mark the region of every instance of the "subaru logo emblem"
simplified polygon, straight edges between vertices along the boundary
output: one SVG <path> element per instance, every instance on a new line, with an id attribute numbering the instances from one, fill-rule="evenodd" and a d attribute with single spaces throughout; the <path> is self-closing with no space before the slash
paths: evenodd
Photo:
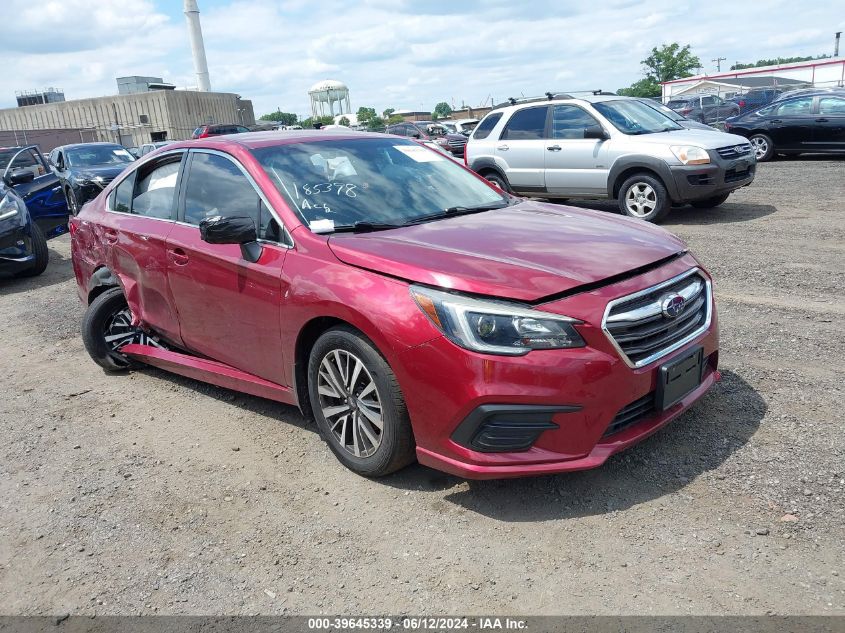
<path id="1" fill-rule="evenodd" d="M 664 315 L 669 318 L 676 318 L 683 312 L 685 305 L 685 298 L 678 294 L 672 294 L 663 298 L 661 302 L 661 310 Z"/>

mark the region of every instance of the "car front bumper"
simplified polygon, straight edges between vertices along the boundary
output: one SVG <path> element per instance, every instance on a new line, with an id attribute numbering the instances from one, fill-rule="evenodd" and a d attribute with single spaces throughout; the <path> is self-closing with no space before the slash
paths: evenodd
<path id="1" fill-rule="evenodd" d="M 612 455 L 640 441 L 682 414 L 718 380 L 718 336 L 715 309 L 707 330 L 677 350 L 642 368 L 632 368 L 621 356 L 598 323 L 608 302 L 654 285 L 698 265 L 689 255 L 643 275 L 543 306 L 544 310 L 559 312 L 584 321 L 578 328 L 588 346 L 565 350 L 536 350 L 519 357 L 482 355 L 464 350 L 442 337 L 405 351 L 395 371 L 404 393 L 415 434 L 419 462 L 462 477 L 474 479 L 505 478 L 588 469 L 601 465 Z M 481 411 L 497 410 L 545 411 L 546 428 L 538 432 L 528 448 L 507 452 L 493 452 L 475 449 L 460 432 Z M 659 367 L 699 346 L 703 348 L 704 365 L 700 384 L 666 411 L 648 410 L 617 432 L 608 435 L 608 428 L 623 410 L 657 390 Z"/>
<path id="2" fill-rule="evenodd" d="M 32 245 L 28 227 L 24 225 L 16 227 L 10 230 L 4 230 L 0 235 L 0 272 L 14 274 L 31 268 L 35 263 L 35 256 L 32 251 Z"/>

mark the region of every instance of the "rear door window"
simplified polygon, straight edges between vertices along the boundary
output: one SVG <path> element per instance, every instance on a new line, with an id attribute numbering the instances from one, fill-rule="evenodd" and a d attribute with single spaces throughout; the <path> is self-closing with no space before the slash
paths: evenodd
<path id="1" fill-rule="evenodd" d="M 545 134 L 546 121 L 548 110 L 548 106 L 542 106 L 522 109 L 514 113 L 506 125 L 501 137 L 502 140 L 534 140 L 544 138 Z"/>
<path id="2" fill-rule="evenodd" d="M 180 166 L 181 156 L 170 157 L 163 163 L 159 162 L 150 169 L 146 169 L 138 175 L 131 206 L 131 213 L 147 217 L 162 219 L 172 219 L 175 199 L 176 187 Z"/>
<path id="3" fill-rule="evenodd" d="M 806 96 L 786 101 L 778 106 L 775 111 L 775 114 L 781 116 L 802 115 L 811 113 L 813 98 L 812 96 Z"/>
<path id="4" fill-rule="evenodd" d="M 502 117 L 502 113 L 495 113 L 489 115 L 483 119 L 483 121 L 476 126 L 472 136 L 473 139 L 480 140 L 487 138 L 493 129 Z"/>
<path id="5" fill-rule="evenodd" d="M 819 100 L 819 114 L 828 115 L 845 116 L 845 98 L 839 97 L 821 97 Z"/>

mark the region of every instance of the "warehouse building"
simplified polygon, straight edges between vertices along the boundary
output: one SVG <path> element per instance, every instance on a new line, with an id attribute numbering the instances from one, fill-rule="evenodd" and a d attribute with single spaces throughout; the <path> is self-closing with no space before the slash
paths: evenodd
<path id="1" fill-rule="evenodd" d="M 249 126 L 255 123 L 252 102 L 232 93 L 206 92 L 163 89 L 153 89 L 149 91 L 12 108 L 0 109 L 0 132 L 10 132 L 22 137 L 29 131 L 59 130 L 76 132 L 86 140 L 117 142 L 128 147 L 138 147 L 145 143 L 164 140 L 183 140 L 188 138 L 199 125 L 228 123 Z M 63 141 L 41 140 L 41 151 L 48 151 Z"/>

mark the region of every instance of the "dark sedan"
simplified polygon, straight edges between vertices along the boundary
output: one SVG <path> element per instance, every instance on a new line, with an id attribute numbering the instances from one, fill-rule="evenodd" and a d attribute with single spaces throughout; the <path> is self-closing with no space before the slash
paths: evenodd
<path id="1" fill-rule="evenodd" d="M 85 143 L 61 146 L 51 151 L 50 160 L 54 172 L 58 176 L 67 201 L 68 209 L 72 215 L 77 215 L 82 206 L 88 201 L 94 198 L 119 174 L 136 159 L 125 147 L 112 143 Z"/>
<path id="2" fill-rule="evenodd" d="M 812 95 L 804 95 L 781 100 L 759 109 L 727 120 L 725 124 L 726 131 L 747 137 L 753 146 L 758 161 L 770 160 L 775 154 L 794 155 L 801 153 L 845 153 L 845 93 L 823 93 Z"/>
<path id="3" fill-rule="evenodd" d="M 689 119 L 703 123 L 713 124 L 740 113 L 740 108 L 738 104 L 724 101 L 720 97 L 713 95 L 700 95 L 674 97 L 667 102 L 666 106 Z"/>
<path id="4" fill-rule="evenodd" d="M 637 100 L 646 105 L 660 112 L 685 129 L 699 129 L 716 132 L 720 130 L 704 123 L 686 118 L 658 101 L 648 98 L 638 98 Z"/>
<path id="5" fill-rule="evenodd" d="M 421 121 L 401 123 L 389 126 L 386 130 L 387 133 L 436 143 L 445 151 L 461 157 L 467 142 L 467 137 L 460 133 L 450 133 L 446 127 L 438 123 Z"/>
<path id="6" fill-rule="evenodd" d="M 0 147 L 0 173 L 5 186 L 14 190 L 23 200 L 32 219 L 47 239 L 63 234 L 67 232 L 68 209 L 59 179 L 50 168 L 37 145 L 12 147 Z"/>
<path id="7" fill-rule="evenodd" d="M 38 225 L 32 219 L 23 198 L 15 192 L 13 186 L 33 181 L 33 172 L 19 171 L 14 174 L 5 176 L 0 182 L 0 271 L 3 275 L 32 276 L 41 274 L 47 268 L 49 253 L 45 237 Z"/>

